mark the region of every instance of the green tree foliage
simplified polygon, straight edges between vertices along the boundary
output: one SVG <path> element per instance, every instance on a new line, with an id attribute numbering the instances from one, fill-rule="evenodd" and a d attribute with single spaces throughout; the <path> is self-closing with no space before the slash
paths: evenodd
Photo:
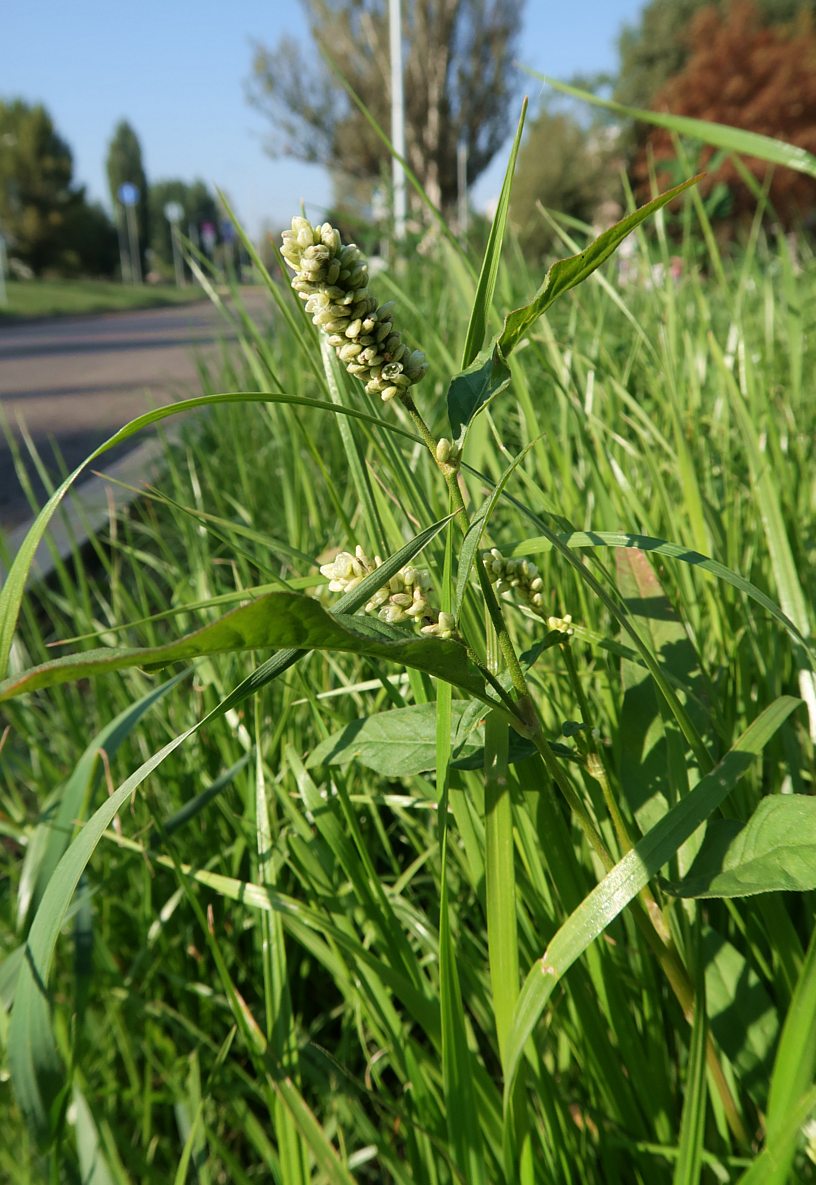
<path id="1" fill-rule="evenodd" d="M 219 225 L 219 209 L 215 198 L 203 181 L 197 179 L 191 184 L 178 179 L 169 179 L 153 183 L 149 190 L 150 246 L 153 253 L 151 267 L 159 266 L 168 270 L 173 268 L 173 255 L 170 224 L 163 211 L 168 202 L 178 202 L 184 211 L 179 228 L 182 234 L 188 235 L 191 227 L 199 234 L 202 224 L 207 222 Z"/>
<path id="2" fill-rule="evenodd" d="M 114 271 L 116 255 L 115 232 L 103 209 L 87 204 L 84 188 L 74 186 L 72 153 L 68 145 L 57 132 L 51 117 L 42 104 L 30 105 L 21 100 L 0 103 L 0 230 L 8 241 L 10 254 L 38 274 L 47 271 L 68 274 L 110 275 Z"/>
<path id="3" fill-rule="evenodd" d="M 734 126 L 784 140 L 816 153 L 816 20 L 806 12 L 788 26 L 765 27 L 757 5 L 749 0 L 734 0 L 725 13 L 713 5 L 699 11 L 692 24 L 692 51 L 684 70 L 666 84 L 654 99 L 655 108 Z M 769 177 L 767 163 L 751 158 L 743 162 L 761 184 L 768 179 L 770 200 L 776 216 L 786 225 L 794 224 L 816 209 L 816 181 L 790 169 L 776 168 Z M 729 195 L 728 216 L 735 221 L 752 217 L 756 207 L 755 193 L 746 185 L 730 157 L 709 167 L 714 150 L 705 148 L 698 163 L 708 171 L 699 188 L 704 195 L 726 186 Z M 672 177 L 675 152 L 672 139 L 664 129 L 653 129 L 636 165 L 635 174 L 645 192 L 649 185 L 650 157 L 656 161 L 660 183 Z M 733 63 L 723 76 L 722 63 Z"/>
<path id="4" fill-rule="evenodd" d="M 144 255 L 149 243 L 150 221 L 148 183 L 143 164 L 141 147 L 137 134 L 127 121 L 122 120 L 117 124 L 108 149 L 106 167 L 112 204 L 118 215 L 122 207 L 117 194 L 121 185 L 128 182 L 136 186 L 139 191 L 139 199 L 136 209 L 142 265 L 144 269 Z"/>
<path id="5" fill-rule="evenodd" d="M 86 202 L 84 188 L 77 193 L 78 200 L 73 202 L 66 213 L 65 226 L 65 246 L 61 256 L 59 270 L 65 274 L 99 277 L 113 277 L 119 267 L 119 255 L 116 229 L 104 208 L 100 204 Z"/>
<path id="6" fill-rule="evenodd" d="M 616 100 L 631 106 L 650 107 L 655 97 L 667 81 L 683 69 L 691 53 L 690 31 L 692 18 L 703 8 L 713 6 L 725 12 L 727 0 L 688 0 L 651 0 L 644 7 L 638 24 L 624 28 L 619 39 L 620 69 L 614 96 Z M 759 0 L 756 7 L 762 24 L 766 26 L 785 24 L 793 20 L 799 13 L 816 12 L 816 0 Z M 722 63 L 718 73 L 722 77 Z"/>
<path id="7" fill-rule="evenodd" d="M 588 128 L 567 110 L 558 110 L 545 106 L 528 128 L 519 156 L 511 205 L 511 220 L 527 252 L 534 256 L 541 256 L 552 247 L 553 232 L 540 212 L 539 206 L 591 223 L 597 215 L 600 206 L 614 196 L 619 188 L 615 163 L 617 155 L 616 129 L 597 123 Z"/>
<path id="8" fill-rule="evenodd" d="M 0 228 L 9 242 L 12 254 L 38 273 L 57 262 L 63 246 L 66 218 L 76 196 L 71 187 L 73 164 L 71 151 L 56 131 L 50 115 L 42 105 L 30 106 L 19 99 L 8 103 L 0 103 Z"/>
<path id="9" fill-rule="evenodd" d="M 450 210 L 457 198 L 457 146 L 461 140 L 467 148 L 467 177 L 470 185 L 482 174 L 506 140 L 514 122 L 512 64 L 517 47 L 523 4 L 515 0 L 402 0 L 407 158 L 435 205 Z M 285 37 L 272 50 L 256 44 L 249 90 L 250 101 L 269 117 L 271 130 L 267 145 L 270 154 L 321 163 L 334 172 L 339 169 L 375 185 L 390 166 L 383 144 L 347 95 L 330 68 L 331 62 L 384 129 L 390 128 L 390 97 L 388 7 L 386 0 L 302 0 L 317 52 L 309 55 L 294 41 Z"/>

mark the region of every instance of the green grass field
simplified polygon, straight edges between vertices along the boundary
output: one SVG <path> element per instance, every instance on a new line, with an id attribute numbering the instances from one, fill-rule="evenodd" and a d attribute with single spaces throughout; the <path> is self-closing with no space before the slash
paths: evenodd
<path id="1" fill-rule="evenodd" d="M 644 223 L 626 287 L 613 260 L 523 328 L 510 359 L 511 380 L 469 424 L 460 476 L 434 464 L 411 413 L 371 397 L 325 352 L 298 299 L 283 291 L 276 331 L 265 337 L 246 318 L 241 343 L 205 385 L 215 398 L 194 436 L 167 446 L 167 477 L 87 560 L 59 570 L 52 587 L 26 593 L 10 653 L 10 679 L 59 655 L 109 648 L 3 706 L 0 963 L 0 1179 L 12 1181 L 303 1183 L 679 1185 L 816 1181 L 811 1129 L 816 1045 L 814 738 L 816 723 L 810 613 L 815 598 L 816 462 L 812 390 L 816 270 L 811 247 L 755 231 L 739 249 L 720 257 L 704 215 L 689 201 L 684 212 Z M 479 263 L 441 236 L 433 253 L 371 282 L 379 300 L 395 300 L 394 323 L 430 360 L 416 403 L 430 437 L 449 436 L 445 392 L 472 344 L 500 333 L 505 312 L 528 304 L 544 276 L 507 240 L 492 293 L 478 282 Z M 417 548 L 432 601 L 456 613 L 465 646 L 352 612 L 367 589 L 338 598 L 318 570 L 340 549 L 388 557 Z M 491 548 L 536 563 L 543 600 L 534 612 L 520 594 L 536 575 L 519 567 L 495 600 L 479 581 L 480 555 Z M 164 673 L 147 671 L 152 654 L 112 656 L 114 647 L 158 648 L 209 624 Z M 6 643 L 17 589 L 9 581 L 0 610 Z M 517 658 L 536 724 L 524 712 L 512 664 Z"/>
<path id="2" fill-rule="evenodd" d="M 42 280 L 20 281 L 6 281 L 7 303 L 0 306 L 0 325 L 6 320 L 64 315 L 98 313 L 157 307 L 194 302 L 203 299 L 204 294 L 198 286 L 191 286 L 181 289 L 168 285 L 128 285 L 102 280 Z"/>

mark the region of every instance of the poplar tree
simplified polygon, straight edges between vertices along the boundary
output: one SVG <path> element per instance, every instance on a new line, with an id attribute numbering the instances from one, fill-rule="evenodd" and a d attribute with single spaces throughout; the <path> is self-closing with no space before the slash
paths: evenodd
<path id="1" fill-rule="evenodd" d="M 449 211 L 457 199 L 457 147 L 465 145 L 469 186 L 480 176 L 506 142 L 516 119 L 513 61 L 517 51 L 523 5 L 519 0 L 403 0 L 402 8 L 407 161 L 435 205 Z M 287 156 L 326 166 L 335 176 L 341 174 L 367 182 L 372 187 L 391 171 L 387 150 L 339 80 L 338 73 L 387 133 L 390 127 L 391 88 L 387 0 L 301 0 L 312 34 L 313 48 L 309 50 L 287 37 L 271 49 L 255 45 L 249 100 L 268 117 L 270 130 L 266 146 L 271 156 Z"/>
<path id="2" fill-rule="evenodd" d="M 136 213 L 143 273 L 144 269 L 144 255 L 149 242 L 150 222 L 148 184 L 142 158 L 141 144 L 135 131 L 127 121 L 121 120 L 116 126 L 108 149 L 106 168 L 112 205 L 116 212 L 120 210 L 119 188 L 124 183 L 134 184 L 139 191 Z"/>

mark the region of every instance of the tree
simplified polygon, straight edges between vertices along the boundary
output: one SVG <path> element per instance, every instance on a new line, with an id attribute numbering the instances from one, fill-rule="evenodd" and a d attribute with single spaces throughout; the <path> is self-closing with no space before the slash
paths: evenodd
<path id="1" fill-rule="evenodd" d="M 117 124 L 108 149 L 106 167 L 112 204 L 118 216 L 121 206 L 119 190 L 122 183 L 131 183 L 139 189 L 139 195 L 136 212 L 142 268 L 144 273 L 144 255 L 148 245 L 150 224 L 148 183 L 143 165 L 141 147 L 137 134 L 128 122 L 123 120 Z"/>
<path id="2" fill-rule="evenodd" d="M 66 215 L 65 223 L 64 246 L 58 269 L 66 274 L 100 277 L 113 277 L 119 265 L 119 255 L 116 229 L 106 211 L 97 203 L 90 203 L 85 199 L 84 187 L 77 191 L 77 200 L 72 203 Z"/>
<path id="3" fill-rule="evenodd" d="M 551 246 L 553 234 L 539 210 L 538 205 L 588 222 L 593 221 L 601 205 L 612 198 L 618 185 L 614 161 L 617 151 L 617 130 L 599 123 L 587 128 L 570 112 L 545 106 L 529 126 L 520 152 L 511 202 L 511 220 L 528 254 L 541 257 Z"/>
<path id="4" fill-rule="evenodd" d="M 62 248 L 66 217 L 77 198 L 71 187 L 73 164 L 70 148 L 56 132 L 51 117 L 41 104 L 32 106 L 19 99 L 8 103 L 0 103 L 0 229 L 9 242 L 12 253 L 37 273 L 57 263 Z"/>
<path id="5" fill-rule="evenodd" d="M 7 103 L 0 102 L 0 230 L 8 241 L 11 254 L 39 275 L 46 271 L 68 274 L 110 275 L 115 265 L 116 249 L 115 232 L 105 212 L 100 207 L 87 204 L 84 188 L 73 183 L 73 162 L 71 150 L 56 130 L 50 115 L 41 104 L 31 105 L 18 99 Z"/>
<path id="6" fill-rule="evenodd" d="M 726 0 L 688 0 L 652 0 L 644 6 L 638 25 L 624 27 L 619 39 L 620 71 L 614 94 L 615 100 L 628 105 L 647 109 L 666 82 L 683 69 L 691 53 L 690 32 L 692 19 L 701 8 L 717 6 L 723 11 L 728 7 Z M 816 0 L 758 0 L 757 9 L 761 23 L 766 27 L 790 23 L 800 12 L 816 12 Z M 717 72 L 722 75 L 722 65 Z"/>
<path id="7" fill-rule="evenodd" d="M 187 235 L 191 225 L 199 233 L 203 223 L 211 223 L 217 226 L 219 222 L 219 213 L 216 199 L 202 180 L 196 180 L 191 184 L 182 180 L 172 179 L 157 182 L 151 185 L 149 193 L 150 226 L 151 230 L 150 246 L 155 257 L 151 262 L 154 267 L 157 262 L 164 265 L 168 270 L 174 266 L 170 225 L 164 213 L 164 209 L 168 202 L 179 202 L 183 211 L 180 227 L 181 233 Z"/>
<path id="8" fill-rule="evenodd" d="M 722 123 L 786 140 L 816 154 L 816 28 L 812 17 L 804 12 L 791 26 L 763 27 L 761 16 L 752 0 L 734 0 L 725 14 L 713 5 L 697 13 L 692 26 L 692 52 L 684 70 L 661 89 L 654 102 L 657 109 Z M 777 215 L 786 225 L 795 222 L 816 207 L 816 184 L 813 179 L 789 169 L 777 168 L 772 173 L 769 198 Z M 735 219 L 752 215 L 757 200 L 729 159 L 709 171 L 700 185 L 702 194 L 709 194 L 716 185 L 727 185 L 731 198 L 731 214 Z M 661 129 L 652 130 L 647 143 L 660 171 L 660 163 L 673 161 L 675 151 L 669 134 Z M 766 162 L 750 158 L 743 162 L 759 181 L 764 181 L 770 169 Z M 640 156 L 636 175 L 644 187 L 648 182 L 648 162 L 644 153 Z M 715 152 L 705 147 L 699 164 L 704 168 Z M 724 62 L 733 64 L 725 76 L 721 67 Z"/>
<path id="9" fill-rule="evenodd" d="M 457 199 L 457 146 L 461 141 L 467 149 L 467 181 L 471 185 L 487 167 L 513 128 L 512 63 L 519 33 L 523 4 L 515 0 L 403 0 L 404 80 L 407 160 L 435 205 L 449 210 Z M 266 147 L 272 156 L 290 156 L 365 180 L 372 187 L 389 174 L 390 165 L 384 145 L 327 66 L 334 63 L 351 89 L 385 130 L 390 127 L 390 86 L 387 0 L 301 0 L 321 62 L 286 37 L 272 51 L 256 44 L 249 98 L 268 117 L 272 130 Z"/>

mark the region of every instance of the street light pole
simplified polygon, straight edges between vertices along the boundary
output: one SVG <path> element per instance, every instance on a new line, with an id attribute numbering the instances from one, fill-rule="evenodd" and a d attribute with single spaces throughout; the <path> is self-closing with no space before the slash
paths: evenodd
<path id="1" fill-rule="evenodd" d="M 401 0 L 389 0 L 390 63 L 391 67 L 391 135 L 392 143 L 396 153 L 392 160 L 394 219 L 394 236 L 397 241 L 404 239 L 407 207 L 405 175 L 402 164 L 396 157 L 405 158 L 405 122 L 403 80 L 401 10 Z"/>

